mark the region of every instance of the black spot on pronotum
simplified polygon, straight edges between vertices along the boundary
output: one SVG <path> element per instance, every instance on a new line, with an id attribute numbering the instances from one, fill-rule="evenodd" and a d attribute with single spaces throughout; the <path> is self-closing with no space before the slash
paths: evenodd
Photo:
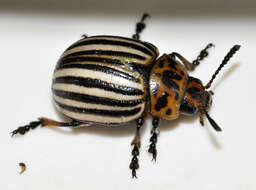
<path id="1" fill-rule="evenodd" d="M 177 70 L 176 65 L 177 64 L 169 63 L 168 66 L 173 69 Z"/>
<path id="2" fill-rule="evenodd" d="M 176 72 L 170 71 L 166 70 L 168 71 L 164 71 L 163 73 L 163 77 L 167 77 L 166 78 L 178 80 L 178 81 L 182 79 L 182 77 L 178 74 Z"/>
<path id="3" fill-rule="evenodd" d="M 173 89 L 177 91 L 179 91 L 179 87 L 177 83 L 173 80 L 178 80 L 178 81 L 182 79 L 182 77 L 176 73 L 171 71 L 164 71 L 163 74 L 162 81 L 166 87 L 170 88 L 168 89 Z"/>
<path id="4" fill-rule="evenodd" d="M 164 60 L 161 60 L 158 65 L 160 67 L 158 68 L 163 68 L 164 64 Z"/>
<path id="5" fill-rule="evenodd" d="M 165 92 L 157 101 L 156 105 L 155 106 L 155 110 L 158 111 L 159 111 L 163 108 L 167 106 L 168 102 L 167 98 L 169 95 L 169 94 Z"/>
<path id="6" fill-rule="evenodd" d="M 184 75 L 184 73 L 181 69 L 180 73 L 183 77 Z"/>
<path id="7" fill-rule="evenodd" d="M 175 94 L 175 100 L 178 100 L 179 98 L 179 93 L 177 91 Z"/>
<path id="8" fill-rule="evenodd" d="M 161 74 L 159 73 L 155 73 L 153 74 L 157 77 L 161 77 Z"/>
<path id="9" fill-rule="evenodd" d="M 169 109 L 166 111 L 166 115 L 171 115 L 172 111 L 173 110 Z"/>

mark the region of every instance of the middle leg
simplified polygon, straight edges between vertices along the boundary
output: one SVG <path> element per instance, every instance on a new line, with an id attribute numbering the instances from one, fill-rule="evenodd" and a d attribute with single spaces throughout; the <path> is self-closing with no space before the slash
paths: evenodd
<path id="1" fill-rule="evenodd" d="M 142 116 L 139 118 L 137 120 L 136 125 L 137 123 L 135 136 L 131 143 L 132 147 L 133 145 L 132 155 L 132 159 L 129 167 L 132 171 L 132 178 L 137 178 L 136 171 L 139 167 L 138 159 L 137 156 L 139 156 L 139 149 L 141 145 L 140 136 L 140 130 L 146 118 L 146 112 L 144 112 Z"/>
<path id="2" fill-rule="evenodd" d="M 157 153 L 156 145 L 157 141 L 157 138 L 159 134 L 159 128 L 158 130 L 159 123 L 159 119 L 158 117 L 154 117 L 152 121 L 152 124 L 153 126 L 151 130 L 151 136 L 150 141 L 151 143 L 149 147 L 148 152 L 152 154 L 153 158 L 152 159 L 153 162 L 153 160 L 156 161 Z"/>

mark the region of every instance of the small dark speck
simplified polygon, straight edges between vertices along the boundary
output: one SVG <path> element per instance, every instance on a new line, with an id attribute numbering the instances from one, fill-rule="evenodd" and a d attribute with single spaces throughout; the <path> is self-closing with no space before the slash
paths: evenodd
<path id="1" fill-rule="evenodd" d="M 179 93 L 176 92 L 175 96 L 175 100 L 178 100 L 179 98 Z"/>
<path id="2" fill-rule="evenodd" d="M 20 175 L 21 174 L 26 170 L 26 165 L 25 164 L 21 162 L 20 164 L 19 162 L 19 166 L 21 167 Z"/>
<path id="3" fill-rule="evenodd" d="M 170 110 L 169 108 L 166 112 L 166 115 L 170 115 L 172 112 L 171 108 Z"/>
<path id="4" fill-rule="evenodd" d="M 162 74 L 158 73 L 153 74 L 157 77 L 161 77 L 161 75 Z"/>
<path id="5" fill-rule="evenodd" d="M 160 68 L 163 68 L 164 64 L 164 60 L 161 60 L 158 65 Z"/>

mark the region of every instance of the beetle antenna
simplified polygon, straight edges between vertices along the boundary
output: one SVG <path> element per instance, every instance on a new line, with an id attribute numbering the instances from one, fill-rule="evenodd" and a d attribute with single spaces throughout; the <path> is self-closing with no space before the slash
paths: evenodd
<path id="1" fill-rule="evenodd" d="M 209 115 L 205 109 L 203 109 L 203 111 L 211 125 L 216 131 L 222 131 L 222 130 L 218 125 Z"/>
<path id="2" fill-rule="evenodd" d="M 213 81 L 216 77 L 221 69 L 225 66 L 233 55 L 239 50 L 241 46 L 239 45 L 234 45 L 227 54 L 224 58 L 222 62 L 216 71 L 213 75 L 211 79 L 204 88 L 206 89 L 210 88 L 211 85 Z"/>

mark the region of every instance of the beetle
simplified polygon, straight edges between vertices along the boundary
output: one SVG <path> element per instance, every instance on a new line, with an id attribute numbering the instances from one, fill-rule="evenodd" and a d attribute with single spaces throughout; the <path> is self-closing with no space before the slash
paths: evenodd
<path id="1" fill-rule="evenodd" d="M 240 45 L 234 45 L 227 54 L 209 82 L 205 86 L 200 80 L 189 75 L 187 71 L 193 71 L 208 54 L 208 49 L 212 47 L 212 43 L 208 44 L 200 53 L 194 61 L 190 62 L 178 53 L 164 54 L 158 58 L 159 53 L 157 47 L 150 43 L 146 42 L 140 40 L 140 35 L 145 27 L 145 19 L 150 16 L 145 13 L 136 25 L 135 34 L 130 38 L 115 36 L 93 36 L 89 37 L 84 34 L 83 38 L 73 44 L 64 51 L 56 65 L 53 76 L 52 88 L 53 98 L 58 111 L 70 118 L 72 122 L 60 122 L 42 117 L 37 120 L 18 128 L 12 132 L 12 136 L 16 134 L 25 134 L 26 132 L 39 126 L 72 127 L 82 127 L 90 125 L 118 126 L 126 124 L 132 121 L 136 120 L 136 130 L 135 135 L 131 143 L 133 147 L 131 152 L 132 158 L 129 167 L 132 171 L 132 177 L 137 177 L 136 171 L 139 167 L 138 156 L 141 143 L 140 136 L 140 130 L 146 118 L 148 111 L 152 116 L 152 125 L 150 143 L 148 152 L 152 154 L 153 160 L 156 160 L 157 154 L 156 144 L 158 139 L 159 131 L 158 127 L 160 119 L 172 120 L 178 118 L 180 114 L 191 115 L 199 114 L 201 125 L 205 125 L 203 119 L 205 115 L 212 127 L 217 131 L 221 131 L 221 129 L 213 119 L 209 116 L 208 111 L 212 103 L 212 98 L 213 92 L 208 90 L 216 76 L 223 67 L 239 49 Z"/>

